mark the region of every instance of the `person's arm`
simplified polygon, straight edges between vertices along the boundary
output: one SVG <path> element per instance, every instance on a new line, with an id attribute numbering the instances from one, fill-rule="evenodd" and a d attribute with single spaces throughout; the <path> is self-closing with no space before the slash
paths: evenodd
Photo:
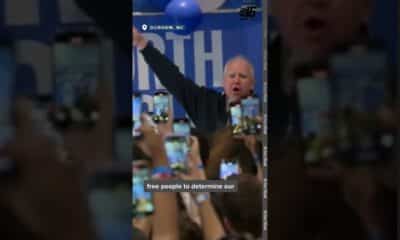
<path id="1" fill-rule="evenodd" d="M 178 212 L 177 199 L 176 193 L 170 192 L 153 192 L 153 199 L 155 207 L 155 210 L 153 218 L 153 226 L 152 239 L 155 240 L 179 240 L 178 216 Z M 158 153 L 154 155 L 153 159 L 154 163 L 154 167 L 167 167 L 168 165 L 166 156 L 165 151 L 160 149 Z"/>
<path id="2" fill-rule="evenodd" d="M 218 240 L 225 236 L 226 235 L 222 224 L 214 208 L 210 199 L 210 195 L 207 193 L 201 193 L 196 196 L 199 206 L 204 238 L 206 240 Z M 199 198 L 201 199 L 203 200 L 199 200 Z"/>
<path id="3" fill-rule="evenodd" d="M 153 192 L 153 201 L 155 208 L 152 220 L 153 225 L 152 232 L 152 240 L 179 240 L 178 217 L 178 209 L 176 193 L 164 192 Z M 150 151 L 149 153 L 152 160 L 153 168 L 168 168 L 168 162 L 163 143 L 162 137 L 158 129 L 150 125 L 147 121 L 145 115 L 142 115 L 142 125 L 139 130 L 142 134 L 144 143 Z"/>
<path id="4" fill-rule="evenodd" d="M 225 232 L 222 224 L 212 204 L 209 193 L 194 193 L 193 195 L 199 207 L 200 215 L 201 220 L 202 224 L 203 235 L 205 240 L 216 240 L 220 239 L 225 236 Z M 202 161 L 200 157 L 199 150 L 199 145 L 198 141 L 196 137 L 191 137 L 191 152 L 189 156 L 189 160 L 190 174 L 180 174 L 179 176 L 184 180 L 207 180 L 206 175 L 204 170 Z"/>
<path id="5" fill-rule="evenodd" d="M 0 193 L 0 203 L 12 210 L 14 216 L 34 234 L 38 235 L 43 240 L 50 240 L 54 239 L 67 240 L 73 239 L 80 240 L 96 240 L 95 230 L 90 216 L 89 203 L 84 189 L 82 172 L 77 165 L 65 158 L 64 150 L 62 144 L 55 141 L 35 127 L 32 121 L 32 105 L 29 100 L 22 100 L 17 102 L 15 111 L 16 127 L 14 140 L 6 146 L 4 151 L 7 156 L 15 162 L 18 174 L 2 186 Z"/>
<path id="6" fill-rule="evenodd" d="M 148 42 L 134 27 L 133 29 L 133 45 L 137 47 L 141 52 L 146 62 L 157 76 L 160 81 L 171 94 L 180 102 L 196 125 L 199 119 L 199 106 L 203 104 L 216 104 L 214 95 L 215 96 L 219 94 L 213 90 L 198 86 L 195 82 L 183 75 L 175 64 L 158 50 L 150 44 Z"/>

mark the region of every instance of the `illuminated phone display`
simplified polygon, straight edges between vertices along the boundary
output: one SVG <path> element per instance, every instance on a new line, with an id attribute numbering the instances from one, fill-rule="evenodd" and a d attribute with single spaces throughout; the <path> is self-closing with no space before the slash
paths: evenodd
<path id="1" fill-rule="evenodd" d="M 189 150 L 188 141 L 187 143 L 187 138 L 183 136 L 168 136 L 165 140 L 165 147 L 167 155 L 167 156 L 170 166 L 173 170 L 183 172 L 187 171 L 187 157 Z"/>
<path id="2" fill-rule="evenodd" d="M 237 161 L 227 161 L 223 160 L 220 165 L 220 179 L 225 180 L 229 177 L 234 175 L 238 175 L 239 173 L 239 165 Z"/>
<path id="3" fill-rule="evenodd" d="M 149 170 L 146 168 L 136 168 L 134 164 L 133 168 L 132 185 L 132 196 L 133 214 L 135 217 L 140 216 L 144 216 L 152 214 L 154 212 L 154 208 L 152 200 L 152 192 L 146 192 L 144 188 L 144 182 L 150 179 Z"/>
<path id="4" fill-rule="evenodd" d="M 142 100 L 141 96 L 137 95 L 133 95 L 132 98 L 132 114 L 133 132 L 133 136 L 138 136 L 139 134 L 136 130 L 140 128 L 141 124 L 140 116 L 142 112 Z"/>
<path id="5" fill-rule="evenodd" d="M 169 97 L 167 93 L 161 92 L 157 92 L 153 97 L 153 121 L 156 123 L 164 123 L 168 121 L 169 107 Z"/>
<path id="6" fill-rule="evenodd" d="M 99 65 L 100 61 L 99 44 L 95 38 L 87 38 L 83 35 L 76 34 L 57 40 L 54 47 L 55 82 L 56 101 L 59 105 L 69 107 L 74 107 L 87 98 L 94 96 L 97 88 L 97 84 L 99 76 Z"/>
<path id="7" fill-rule="evenodd" d="M 174 134 L 179 135 L 186 136 L 186 137 L 190 136 L 191 132 L 191 130 L 189 122 L 187 119 L 176 119 L 173 124 L 173 128 Z"/>

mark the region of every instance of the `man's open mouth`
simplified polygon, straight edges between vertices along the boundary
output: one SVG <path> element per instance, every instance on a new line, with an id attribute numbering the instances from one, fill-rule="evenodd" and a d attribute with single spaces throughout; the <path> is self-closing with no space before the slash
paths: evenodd
<path id="1" fill-rule="evenodd" d="M 240 93 L 240 88 L 236 86 L 232 88 L 232 92 L 238 94 L 236 93 Z"/>

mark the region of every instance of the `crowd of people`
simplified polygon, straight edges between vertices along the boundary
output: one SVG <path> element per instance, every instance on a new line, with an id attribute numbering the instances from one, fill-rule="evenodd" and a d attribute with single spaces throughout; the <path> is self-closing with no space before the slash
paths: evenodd
<path id="1" fill-rule="evenodd" d="M 368 22 L 374 7 L 372 1 L 364 0 L 344 1 L 340 0 L 330 1 L 319 0 L 313 1 L 300 0 L 292 2 L 282 1 L 272 3 L 279 34 L 269 42 L 268 95 L 269 104 L 268 115 L 268 236 L 273 239 L 395 239 L 397 217 L 393 213 L 396 209 L 396 155 L 394 151 L 394 144 L 390 142 L 391 147 L 372 151 L 381 151 L 369 161 L 355 163 L 363 149 L 353 150 L 353 155 L 339 154 L 332 154 L 332 149 L 328 152 L 329 156 L 316 164 L 306 163 L 307 140 L 304 136 L 304 110 L 299 106 L 298 79 L 299 69 L 304 72 L 304 66 L 317 66 L 316 70 L 326 70 L 322 78 L 332 73 L 327 67 L 335 55 L 359 45 L 366 46 L 366 51 L 380 46 L 381 52 L 387 52 L 386 46 L 380 45 L 368 33 Z M 248 78 L 237 79 L 233 85 L 224 74 L 224 91 L 222 95 L 212 90 L 197 86 L 191 80 L 179 73 L 178 68 L 149 44 L 137 30 L 133 28 L 133 45 L 140 50 L 145 60 L 166 88 L 184 107 L 200 131 L 206 134 L 217 132 L 215 140 L 209 140 L 210 151 L 206 163 L 206 174 L 212 179 L 218 175 L 218 167 L 231 145 L 221 129 L 227 126 L 227 105 L 236 100 L 229 97 L 238 92 L 237 98 L 244 98 L 254 85 Z M 386 62 L 386 66 L 381 85 L 385 86 L 385 93 L 380 95 L 380 107 L 372 106 L 376 100 L 364 101 L 363 111 L 356 107 L 351 123 L 352 131 L 368 131 L 379 134 L 388 133 L 391 140 L 396 139 L 397 120 L 396 107 L 395 78 L 391 74 L 390 63 Z M 257 174 L 251 170 L 251 157 L 242 159 L 250 148 L 247 156 L 252 156 L 251 146 L 242 152 L 237 144 L 231 154 L 237 154 L 242 169 L 248 169 L 253 174 Z M 238 61 L 228 66 L 228 71 L 251 73 L 251 64 L 244 61 Z M 348 88 L 336 94 L 356 94 L 362 90 L 349 83 Z M 324 102 L 326 97 L 317 92 L 307 92 L 316 101 Z M 348 110 L 338 108 L 335 116 L 341 116 L 342 112 Z M 335 122 L 332 111 L 326 122 Z M 355 82 L 362 78 L 352 75 L 354 79 L 347 80 Z M 320 148 L 321 144 L 314 141 L 314 147 Z M 377 66 L 383 62 L 375 62 L 372 68 Z M 243 87 L 235 88 L 238 81 Z M 235 215 L 237 219 L 246 214 Z M 340 146 L 340 141 L 331 145 Z M 347 61 L 347 66 L 351 68 L 351 62 Z M 369 95 L 371 99 L 377 96 Z"/>
<path id="2" fill-rule="evenodd" d="M 154 213 L 147 216 L 134 216 L 133 221 L 134 231 L 139 231 L 147 236 L 145 239 L 160 239 L 166 237 L 170 239 L 257 239 L 261 238 L 262 214 L 262 169 L 256 163 L 251 148 L 256 150 L 257 146 L 248 147 L 250 143 L 246 145 L 244 139 L 235 138 L 232 133 L 232 128 L 228 127 L 217 132 L 210 138 L 212 139 L 208 144 L 208 140 L 199 141 L 197 136 L 190 136 L 190 153 L 188 154 L 189 168 L 186 173 L 166 174 L 161 178 L 159 172 L 152 171 L 151 179 L 212 180 L 220 180 L 219 169 L 222 159 L 239 159 L 240 174 L 229 176 L 229 180 L 236 179 L 238 183 L 238 191 L 234 193 L 186 193 L 179 193 L 153 192 Z M 146 121 L 147 117 L 142 116 L 143 124 L 139 130 L 143 137 L 139 142 L 135 142 L 134 161 L 146 160 L 152 169 L 169 169 L 169 164 L 163 140 L 167 135 L 173 133 L 171 121 L 156 127 Z M 258 144 L 254 140 L 252 144 Z"/>

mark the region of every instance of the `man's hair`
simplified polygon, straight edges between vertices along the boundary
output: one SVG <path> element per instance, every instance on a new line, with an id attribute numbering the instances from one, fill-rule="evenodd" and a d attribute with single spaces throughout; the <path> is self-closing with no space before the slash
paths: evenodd
<path id="1" fill-rule="evenodd" d="M 238 55 L 234 57 L 229 59 L 225 64 L 224 67 L 224 75 L 228 74 L 227 73 L 227 68 L 230 64 L 234 62 L 234 61 L 241 60 L 247 63 L 249 67 L 250 71 L 250 76 L 254 81 L 255 79 L 255 77 L 254 68 L 250 61 L 245 57 L 241 55 Z"/>
<path id="2" fill-rule="evenodd" d="M 213 202 L 216 207 L 217 212 L 222 216 L 220 217 L 227 219 L 235 231 L 241 235 L 248 233 L 257 238 L 261 235 L 262 231 L 262 184 L 257 177 L 245 174 L 231 177 L 229 179 L 238 181 L 238 191 L 234 192 L 218 193 L 213 196 Z"/>

